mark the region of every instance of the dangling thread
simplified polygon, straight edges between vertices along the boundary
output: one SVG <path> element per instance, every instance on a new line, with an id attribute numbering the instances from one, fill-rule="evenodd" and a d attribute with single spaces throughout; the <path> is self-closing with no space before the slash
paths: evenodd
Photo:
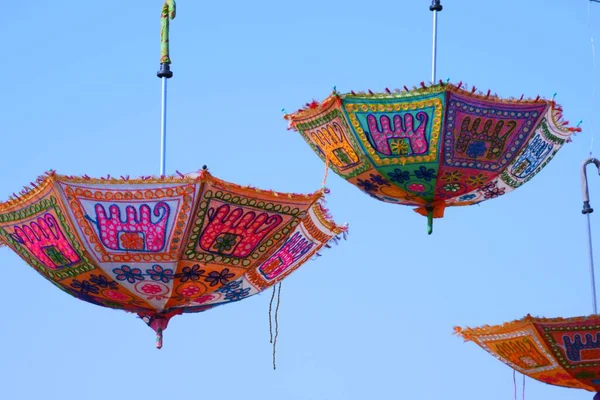
<path id="1" fill-rule="evenodd" d="M 526 378 L 525 375 L 521 375 L 523 376 L 522 391 L 522 400 L 525 400 L 525 382 Z"/>
<path id="2" fill-rule="evenodd" d="M 514 400 L 517 400 L 517 392 L 516 375 L 516 370 L 513 369 L 513 375 L 514 393 Z"/>
<path id="3" fill-rule="evenodd" d="M 276 368 L 276 346 L 278 334 L 278 312 L 280 304 L 281 285 L 281 281 L 278 285 L 277 303 L 276 306 L 274 318 L 275 326 L 275 334 L 273 340 L 273 365 L 274 371 Z"/>
<path id="4" fill-rule="evenodd" d="M 270 343 L 273 343 L 273 338 L 272 319 L 272 307 L 275 295 L 275 291 L 276 289 L 274 285 L 272 294 L 269 305 L 269 323 L 270 339 Z"/>
<path id="5" fill-rule="evenodd" d="M 324 177 L 322 183 L 322 189 L 325 189 L 329 170 L 329 165 L 330 159 L 329 161 L 329 156 L 327 153 L 325 163 L 325 170 Z"/>

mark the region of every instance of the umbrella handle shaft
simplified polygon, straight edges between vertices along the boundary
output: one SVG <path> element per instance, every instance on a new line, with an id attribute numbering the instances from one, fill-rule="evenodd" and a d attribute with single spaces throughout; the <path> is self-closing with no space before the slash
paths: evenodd
<path id="1" fill-rule="evenodd" d="M 594 268 L 593 249 L 592 244 L 591 229 L 590 214 L 587 214 L 587 225 L 588 247 L 589 259 L 590 275 L 592 294 L 592 298 L 593 314 L 597 315 L 597 301 L 596 297 L 595 274 Z"/>
<path id="2" fill-rule="evenodd" d="M 436 74 L 437 52 L 437 11 L 433 11 L 433 31 L 432 54 L 432 83 L 435 83 L 436 79 Z"/>
<path id="3" fill-rule="evenodd" d="M 160 70 L 157 72 L 157 76 L 161 78 L 162 84 L 161 109 L 161 144 L 160 167 L 160 176 L 165 175 L 166 165 L 166 124 L 167 102 L 167 80 L 174 75 L 170 68 L 171 61 L 169 53 L 169 21 L 175 17 L 176 13 L 176 5 L 175 0 L 166 0 L 162 8 L 161 15 L 161 33 L 160 31 L 161 45 Z"/>
<path id="4" fill-rule="evenodd" d="M 440 5 L 440 0 L 433 0 L 429 10 L 433 12 L 433 29 L 432 52 L 432 84 L 435 84 L 436 80 L 437 51 L 437 34 L 438 16 L 438 12 L 441 12 L 443 8 L 441 4 Z"/>
<path id="5" fill-rule="evenodd" d="M 161 108 L 161 136 L 160 141 L 161 145 L 160 164 L 160 174 L 161 176 L 165 175 L 166 165 L 166 144 L 167 116 L 167 79 L 168 78 L 164 77 L 161 79 L 162 83 Z"/>
<path id="6" fill-rule="evenodd" d="M 590 202 L 586 167 L 590 164 L 594 164 L 598 170 L 599 175 L 600 173 L 600 161 L 597 159 L 592 157 L 585 160 L 584 161 L 581 168 L 581 186 L 583 201 L 583 208 L 582 213 L 586 215 L 587 219 L 587 227 L 588 249 L 589 262 L 592 294 L 593 310 L 594 314 L 597 314 L 597 305 L 595 281 L 594 263 L 591 230 L 591 225 L 590 214 L 594 211 L 591 207 Z"/>

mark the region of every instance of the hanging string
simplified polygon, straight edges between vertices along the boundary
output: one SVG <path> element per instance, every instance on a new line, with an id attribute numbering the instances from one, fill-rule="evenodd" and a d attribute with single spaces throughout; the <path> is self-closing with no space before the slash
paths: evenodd
<path id="1" fill-rule="evenodd" d="M 517 400 L 517 392 L 516 375 L 516 370 L 513 369 L 513 375 L 514 393 L 514 400 Z"/>
<path id="2" fill-rule="evenodd" d="M 526 378 L 525 375 L 521 375 L 523 376 L 522 391 L 522 400 L 526 399 L 525 398 L 525 382 Z"/>
<path id="3" fill-rule="evenodd" d="M 276 368 L 276 346 L 278 334 L 278 312 L 280 304 L 281 285 L 281 281 L 277 287 L 278 291 L 277 296 L 277 300 L 274 318 L 275 326 L 275 334 L 273 340 L 273 365 L 274 371 Z"/>
<path id="4" fill-rule="evenodd" d="M 324 177 L 322 183 L 322 189 L 325 189 L 329 170 L 329 161 L 330 163 L 329 155 L 327 154 L 324 156 L 326 157 L 325 164 L 325 170 Z"/>
<path id="5" fill-rule="evenodd" d="M 595 46 L 595 42 L 591 24 L 591 1 L 588 1 L 588 28 L 590 36 L 592 55 L 593 78 L 592 87 L 592 108 L 595 108 L 596 93 L 597 79 L 597 67 Z M 592 155 L 594 142 L 595 130 L 595 111 L 592 114 L 590 126 L 591 130 L 590 149 L 590 156 Z"/>
<path id="6" fill-rule="evenodd" d="M 272 294 L 269 305 L 269 324 L 270 338 L 270 342 L 268 343 L 273 343 L 273 338 L 272 319 L 272 307 L 275 295 L 275 291 L 276 289 L 274 285 Z"/>

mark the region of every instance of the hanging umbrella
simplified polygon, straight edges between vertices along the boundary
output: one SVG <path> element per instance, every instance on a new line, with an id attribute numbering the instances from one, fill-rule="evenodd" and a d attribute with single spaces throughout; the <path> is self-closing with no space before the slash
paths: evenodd
<path id="1" fill-rule="evenodd" d="M 307 261 L 345 229 L 332 223 L 320 202 L 324 191 L 306 195 L 274 192 L 240 186 L 217 179 L 204 170 L 198 173 L 174 177 L 130 179 L 76 177 L 64 176 L 51 172 L 36 181 L 33 188 L 20 196 L 0 205 L 0 240 L 43 276 L 68 294 L 93 304 L 137 313 L 158 333 L 158 347 L 162 346 L 162 333 L 173 315 L 200 312 L 225 304 L 238 301 L 261 292 L 279 282 Z"/>
<path id="2" fill-rule="evenodd" d="M 314 101 L 296 112 L 285 115 L 291 129 L 297 130 L 308 144 L 335 173 L 372 197 L 388 203 L 416 206 L 417 212 L 428 217 L 429 234 L 432 230 L 432 219 L 442 217 L 447 206 L 467 206 L 504 195 L 526 183 L 545 166 L 578 127 L 572 128 L 562 118 L 562 109 L 552 100 L 536 99 L 503 99 L 489 91 L 483 93 L 474 88 L 468 89 L 461 83 L 454 85 L 435 80 L 437 13 L 443 9 L 439 1 L 434 1 L 430 8 L 434 14 L 434 37 L 432 86 L 422 82 L 420 87 L 393 91 L 388 89 L 381 93 L 368 92 L 340 94 L 335 88 L 332 94 L 321 102 Z"/>
<path id="3" fill-rule="evenodd" d="M 535 318 L 528 315 L 523 319 L 495 326 L 486 326 L 475 328 L 467 328 L 455 327 L 455 332 L 467 341 L 472 341 L 515 370 L 534 379 L 548 384 L 597 392 L 593 400 L 600 400 L 600 316 L 597 311 L 594 264 L 590 224 L 590 214 L 594 211 L 590 204 L 586 167 L 593 163 L 600 175 L 600 161 L 591 157 L 583 162 L 581 169 L 583 204 L 582 214 L 586 215 L 592 304 L 593 314 L 585 317 L 561 318 Z"/>
<path id="4" fill-rule="evenodd" d="M 173 76 L 169 54 L 169 20 L 175 17 L 175 1 L 166 0 L 161 12 L 161 56 L 158 76 L 162 81 L 161 142 L 160 176 L 132 179 L 128 177 L 99 179 L 59 175 L 51 171 L 0 206 L 0 245 L 6 245 L 57 287 L 77 298 L 96 305 L 137 313 L 157 334 L 157 347 L 161 349 L 163 333 L 172 317 L 179 314 L 199 312 L 247 298 L 275 285 L 314 256 L 332 240 L 336 242 L 347 229 L 332 222 L 322 204 L 325 188 L 311 194 L 281 193 L 236 185 L 211 176 L 206 167 L 196 173 L 165 177 L 167 80 Z"/>
<path id="5" fill-rule="evenodd" d="M 466 340 L 474 342 L 498 359 L 517 371 L 539 381 L 553 385 L 586 390 L 594 392 L 600 392 L 600 316 L 594 315 L 586 317 L 566 318 L 536 318 L 528 316 L 520 320 L 496 326 L 485 326 L 478 328 L 455 328 L 457 333 Z M 600 398 L 598 393 L 593 399 Z"/>

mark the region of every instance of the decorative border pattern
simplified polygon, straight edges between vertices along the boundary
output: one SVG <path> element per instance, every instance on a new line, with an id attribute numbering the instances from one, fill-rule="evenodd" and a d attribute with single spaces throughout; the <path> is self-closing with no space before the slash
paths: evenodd
<path id="1" fill-rule="evenodd" d="M 125 263 L 138 262 L 163 262 L 176 261 L 179 255 L 179 251 L 186 228 L 186 223 L 190 218 L 195 198 L 196 186 L 192 184 L 188 184 L 162 188 L 142 189 L 134 191 L 119 190 L 112 188 L 101 189 L 79 187 L 62 184 L 67 201 L 80 228 L 94 250 L 100 257 L 100 262 L 121 262 Z M 158 200 L 167 198 L 178 198 L 182 200 L 180 210 L 177 210 L 177 218 L 174 222 L 170 248 L 166 251 L 154 254 L 149 253 L 137 254 L 110 254 L 99 241 L 97 234 L 94 228 L 85 217 L 85 211 L 79 199 L 109 201 L 148 200 Z"/>
<path id="2" fill-rule="evenodd" d="M 207 189 L 203 186 L 202 190 L 201 200 L 198 204 L 194 222 L 182 258 L 185 260 L 193 260 L 203 262 L 211 262 L 247 268 L 256 261 L 272 246 L 283 240 L 301 221 L 306 216 L 306 212 L 297 207 L 286 206 L 265 200 L 260 200 L 249 198 L 239 194 L 233 194 L 215 187 Z M 263 211 L 271 211 L 290 216 L 291 220 L 281 228 L 265 238 L 258 248 L 252 252 L 249 256 L 243 259 L 205 253 L 196 253 L 196 246 L 202 232 L 207 212 L 212 199 L 216 199 L 234 205 L 238 205 L 244 207 L 252 208 Z"/>
<path id="3" fill-rule="evenodd" d="M 542 344 L 533 328 L 526 328 L 520 331 L 508 333 L 480 336 L 476 339 L 482 348 L 504 363 L 524 374 L 534 374 L 553 370 L 560 367 L 552 355 L 547 352 L 543 344 Z M 499 355 L 488 346 L 487 342 L 520 338 L 523 337 L 529 337 L 534 341 L 537 350 L 544 356 L 550 364 L 549 366 L 525 370 L 508 360 Z"/>
<path id="4" fill-rule="evenodd" d="M 72 230 L 59 205 L 57 199 L 53 193 L 49 192 L 46 197 L 35 203 L 22 209 L 4 214 L 0 214 L 0 224 L 14 222 L 33 217 L 45 211 L 50 210 L 54 211 L 64 233 L 69 240 L 69 242 L 81 260 L 78 265 L 59 270 L 54 270 L 47 268 L 43 265 L 23 246 L 14 240 L 6 230 L 0 226 L 0 237 L 22 257 L 26 262 L 37 270 L 53 280 L 61 280 L 75 277 L 96 268 L 90 261 L 82 249 L 81 244 Z"/>
<path id="5" fill-rule="evenodd" d="M 363 156 L 360 147 L 351 133 L 351 130 L 342 111 L 338 108 L 334 108 L 329 112 L 325 109 L 323 115 L 319 115 L 314 119 L 294 125 L 310 147 L 319 157 L 323 162 L 327 162 L 326 158 L 309 137 L 306 133 L 307 130 L 323 127 L 328 123 L 332 121 L 336 118 L 343 124 L 343 128 L 346 132 L 345 138 L 349 141 L 350 146 L 356 154 L 358 158 L 358 162 L 353 165 L 348 167 L 349 172 L 341 171 L 334 163 L 330 163 L 330 167 L 339 175 L 347 179 L 358 175 L 373 168 Z"/>
<path id="6" fill-rule="evenodd" d="M 355 103 L 344 103 L 345 109 L 348 114 L 350 121 L 359 140 L 373 162 L 377 166 L 388 166 L 396 164 L 431 162 L 438 159 L 438 144 L 441 132 L 443 107 L 442 101 L 438 98 L 433 98 L 391 103 L 387 104 Z M 428 107 L 434 107 L 431 129 L 431 136 L 429 142 L 429 154 L 425 156 L 411 156 L 391 157 L 381 158 L 377 153 L 370 143 L 356 115 L 359 112 L 407 112 L 422 109 Z"/>

